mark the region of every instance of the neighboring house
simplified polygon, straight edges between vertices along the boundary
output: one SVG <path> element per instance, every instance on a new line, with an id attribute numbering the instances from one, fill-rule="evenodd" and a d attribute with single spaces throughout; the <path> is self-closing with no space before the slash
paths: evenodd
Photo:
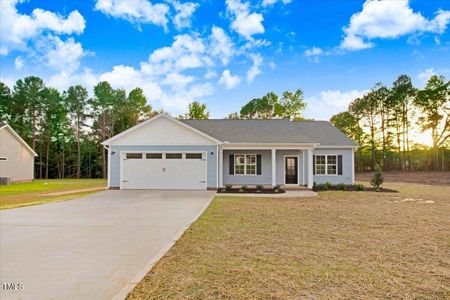
<path id="1" fill-rule="evenodd" d="M 280 119 L 264 120 L 177 120 L 165 114 L 158 115 L 131 128 L 103 142 L 108 151 L 108 184 L 109 188 L 132 189 L 213 189 L 229 184 L 234 185 L 287 185 L 312 187 L 314 182 L 319 183 L 323 182 L 354 184 L 354 152 L 358 145 L 327 121 L 305 121 L 299 122 Z"/>
<path id="2" fill-rule="evenodd" d="M 37 155 L 29 145 L 8 125 L 2 124 L 0 122 L 0 177 L 9 177 L 12 182 L 32 181 L 34 177 L 34 159 Z"/>

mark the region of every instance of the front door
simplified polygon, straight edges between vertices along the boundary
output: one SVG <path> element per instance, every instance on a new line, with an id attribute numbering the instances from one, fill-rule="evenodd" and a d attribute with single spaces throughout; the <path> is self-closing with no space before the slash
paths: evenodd
<path id="1" fill-rule="evenodd" d="M 298 157 L 285 157 L 285 184 L 298 184 Z"/>

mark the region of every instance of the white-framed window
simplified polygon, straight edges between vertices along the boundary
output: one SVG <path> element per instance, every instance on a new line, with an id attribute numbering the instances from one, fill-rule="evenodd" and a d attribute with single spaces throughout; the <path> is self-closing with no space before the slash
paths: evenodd
<path id="1" fill-rule="evenodd" d="M 316 175 L 337 175 L 338 161 L 337 155 L 315 155 L 315 171 Z"/>
<path id="2" fill-rule="evenodd" d="M 256 175 L 256 165 L 257 163 L 256 154 L 237 154 L 235 155 L 234 164 L 234 174 L 237 175 Z"/>

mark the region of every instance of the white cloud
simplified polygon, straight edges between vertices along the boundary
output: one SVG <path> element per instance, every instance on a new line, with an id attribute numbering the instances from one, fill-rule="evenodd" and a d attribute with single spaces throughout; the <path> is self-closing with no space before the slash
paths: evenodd
<path id="1" fill-rule="evenodd" d="M 173 18 L 173 22 L 175 26 L 176 29 L 178 30 L 191 27 L 191 19 L 195 11 L 199 6 L 199 4 L 191 2 L 179 3 L 181 2 L 175 1 L 171 1 L 170 3 L 172 4 L 176 12 L 176 14 Z"/>
<path id="2" fill-rule="evenodd" d="M 76 72 L 80 66 L 80 62 L 83 56 L 87 54 L 82 47 L 81 43 L 77 42 L 72 38 L 68 38 L 66 41 L 62 41 L 59 37 L 49 35 L 43 43 L 45 44 L 44 48 L 42 49 L 44 60 L 47 66 L 52 69 L 59 71 L 63 71 L 69 74 Z"/>
<path id="3" fill-rule="evenodd" d="M 426 82 L 428 81 L 431 76 L 436 74 L 435 69 L 431 67 L 432 68 L 428 68 L 418 74 L 417 76 L 421 81 Z"/>
<path id="4" fill-rule="evenodd" d="M 83 17 L 77 10 L 73 11 L 65 18 L 52 12 L 37 8 L 32 11 L 31 15 L 21 14 L 17 12 L 16 5 L 19 0 L 0 0 L 0 55 L 8 55 L 9 51 L 16 50 L 25 51 L 30 41 L 38 37 L 44 33 L 51 33 L 56 35 L 65 34 L 79 34 L 83 32 L 85 28 L 85 21 Z"/>
<path id="5" fill-rule="evenodd" d="M 450 11 L 438 10 L 434 19 L 429 20 L 424 17 L 418 12 L 414 12 L 409 6 L 409 0 L 400 0 L 392 1 L 384 0 L 380 1 L 376 0 L 368 0 L 364 3 L 362 11 L 352 15 L 348 26 L 344 30 L 344 38 L 341 43 L 340 48 L 347 50 L 359 50 L 373 47 L 374 43 L 370 40 L 377 39 L 393 39 L 404 35 L 430 32 L 440 34 L 445 31 L 450 20 Z"/>
<path id="6" fill-rule="evenodd" d="M 308 104 L 305 113 L 305 117 L 310 117 L 321 120 L 329 120 L 331 116 L 337 113 L 347 110 L 350 102 L 359 97 L 363 96 L 363 95 L 369 91 L 363 91 L 353 90 L 345 92 L 338 90 L 328 90 L 320 92 L 317 96 L 305 98 Z"/>
<path id="7" fill-rule="evenodd" d="M 304 51 L 304 55 L 309 59 L 316 63 L 319 62 L 319 57 L 326 54 L 321 48 L 315 47 L 310 48 L 312 49 L 308 49 Z"/>
<path id="8" fill-rule="evenodd" d="M 291 0 L 263 0 L 262 2 L 262 6 L 269 6 L 273 5 L 278 2 L 282 2 L 283 4 L 287 4 L 293 1 Z"/>
<path id="9" fill-rule="evenodd" d="M 170 8 L 167 4 L 163 3 L 152 4 L 149 0 L 96 0 L 95 9 L 113 17 L 123 19 L 135 24 L 152 24 L 160 26 L 166 29 L 168 21 L 168 16 Z"/>
<path id="10" fill-rule="evenodd" d="M 17 70 L 21 70 L 24 67 L 25 63 L 22 57 L 21 56 L 17 56 L 19 57 L 16 57 L 14 63 L 15 63 L 15 67 Z"/>
<path id="11" fill-rule="evenodd" d="M 242 2 L 239 0 L 226 0 L 227 11 L 233 17 L 231 28 L 243 36 L 247 39 L 251 39 L 254 34 L 259 34 L 266 32 L 262 23 L 263 19 L 263 15 L 259 13 L 250 13 L 250 6 L 249 2 Z"/>
<path id="12" fill-rule="evenodd" d="M 247 76 L 246 74 L 247 80 L 247 82 L 252 82 L 256 76 L 260 74 L 261 72 L 260 65 L 261 65 L 263 60 L 261 55 L 259 54 L 250 54 L 250 57 L 253 63 L 249 70 L 247 72 Z"/>
<path id="13" fill-rule="evenodd" d="M 220 79 L 218 82 L 218 83 L 222 85 L 227 89 L 232 89 L 238 85 L 241 81 L 240 77 L 238 76 L 233 76 L 229 70 L 224 70 Z"/>
<path id="14" fill-rule="evenodd" d="M 227 65 L 230 59 L 234 54 L 234 45 L 231 39 L 227 35 L 223 29 L 219 27 L 213 26 L 211 31 L 210 40 L 210 46 L 212 55 L 216 56 L 221 60 L 224 65 Z"/>

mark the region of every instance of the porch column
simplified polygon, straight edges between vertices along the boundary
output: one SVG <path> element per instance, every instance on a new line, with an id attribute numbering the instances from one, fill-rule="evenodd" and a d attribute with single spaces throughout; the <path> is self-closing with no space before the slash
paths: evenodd
<path id="1" fill-rule="evenodd" d="M 272 171 L 272 187 L 276 187 L 274 186 L 278 183 L 276 183 L 276 149 L 271 149 L 271 153 Z"/>
<path id="2" fill-rule="evenodd" d="M 308 149 L 307 151 L 308 163 L 307 172 L 308 176 L 307 177 L 307 187 L 311 189 L 313 186 L 314 179 L 313 178 L 313 153 L 312 149 Z"/>
<path id="3" fill-rule="evenodd" d="M 223 150 L 221 146 L 219 146 L 218 156 L 217 158 L 219 161 L 218 176 L 219 184 L 218 182 L 219 187 L 223 187 Z"/>

